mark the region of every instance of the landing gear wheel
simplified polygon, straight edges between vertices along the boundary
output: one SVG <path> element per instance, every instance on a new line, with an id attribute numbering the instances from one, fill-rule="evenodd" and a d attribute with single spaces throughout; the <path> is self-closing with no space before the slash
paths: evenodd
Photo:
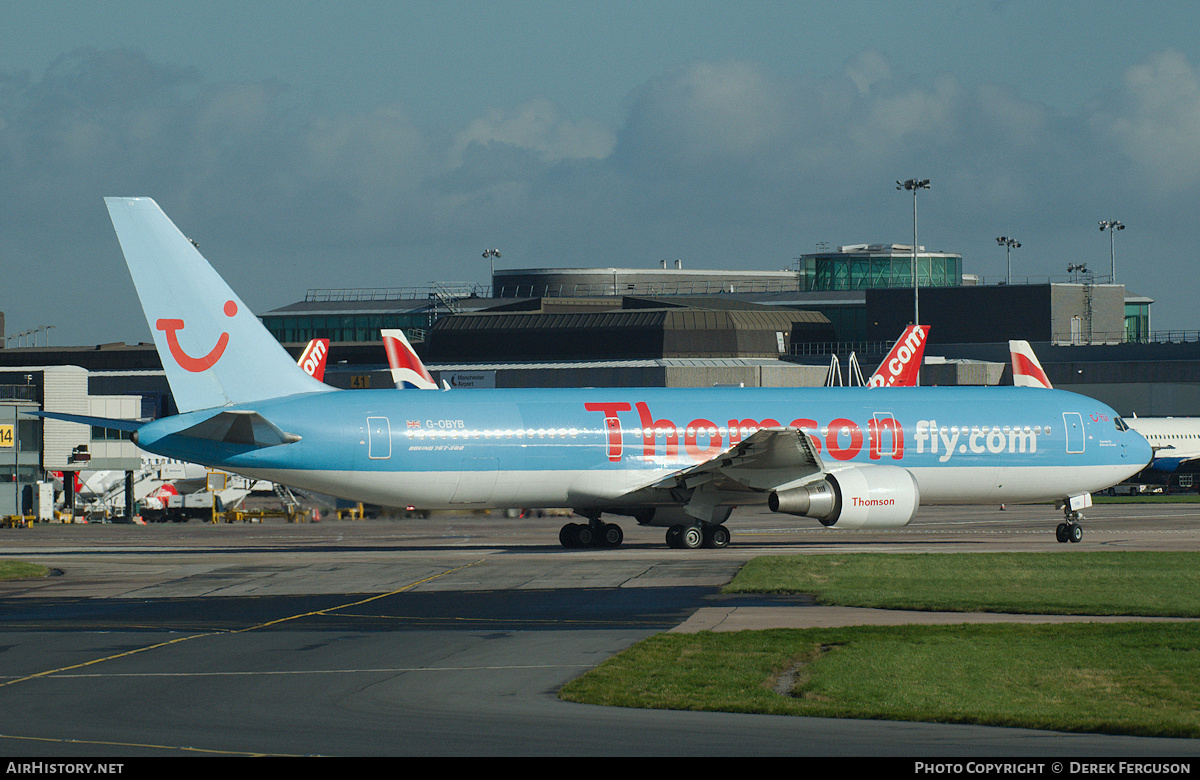
<path id="1" fill-rule="evenodd" d="M 612 523 L 607 523 L 602 526 L 600 534 L 597 539 L 600 545 L 611 548 L 619 547 L 623 540 L 623 532 L 620 526 Z"/>
<path id="2" fill-rule="evenodd" d="M 576 546 L 581 547 L 587 547 L 592 546 L 596 539 L 596 535 L 590 524 L 577 524 L 575 535 L 577 542 Z"/>
<path id="3" fill-rule="evenodd" d="M 681 547 L 679 540 L 679 537 L 683 530 L 683 526 L 681 525 L 670 526 L 666 533 L 666 544 L 673 549 L 677 549 Z"/>
<path id="4" fill-rule="evenodd" d="M 722 525 L 712 525 L 704 528 L 704 547 L 719 549 L 727 547 L 730 543 L 731 535 L 728 529 Z"/>
<path id="5" fill-rule="evenodd" d="M 1065 516 L 1065 522 L 1059 524 L 1056 528 L 1056 538 L 1059 543 L 1077 543 L 1081 541 L 1083 533 L 1082 529 L 1078 521 L 1085 519 L 1080 512 L 1068 510 L 1064 512 Z"/>
<path id="6" fill-rule="evenodd" d="M 694 525 L 684 527 L 679 535 L 679 546 L 684 549 L 696 549 L 702 546 L 704 539 L 704 533 L 700 527 Z"/>
<path id="7" fill-rule="evenodd" d="M 586 547 L 591 545 L 595 538 L 595 534 L 590 525 L 584 524 L 569 523 L 560 528 L 559 539 L 560 543 L 563 547 L 570 548 Z"/>
<path id="8" fill-rule="evenodd" d="M 560 544 L 565 548 L 596 547 L 618 547 L 623 541 L 623 531 L 619 525 L 612 523 L 568 523 L 560 529 L 559 538 Z"/>

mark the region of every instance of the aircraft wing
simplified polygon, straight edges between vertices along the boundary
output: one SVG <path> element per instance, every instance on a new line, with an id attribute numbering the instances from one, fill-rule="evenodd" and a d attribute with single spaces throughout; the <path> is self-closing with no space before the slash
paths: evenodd
<path id="1" fill-rule="evenodd" d="M 1153 470 L 1168 473 L 1176 471 L 1184 463 L 1195 459 L 1195 456 L 1191 457 L 1166 457 L 1160 456 L 1161 450 L 1156 450 L 1150 466 Z"/>
<path id="2" fill-rule="evenodd" d="M 730 505 L 738 502 L 738 495 L 771 493 L 820 481 L 826 471 L 821 459 L 805 432 L 794 428 L 765 428 L 759 430 L 709 460 L 671 475 L 649 487 L 679 495 L 684 513 L 706 522 L 721 522 L 727 516 Z"/>
<path id="3" fill-rule="evenodd" d="M 793 428 L 763 428 L 709 460 L 674 474 L 659 482 L 657 488 L 691 488 L 710 483 L 718 489 L 762 492 L 784 489 L 812 481 L 825 472 L 824 464 L 809 438 L 803 431 Z"/>

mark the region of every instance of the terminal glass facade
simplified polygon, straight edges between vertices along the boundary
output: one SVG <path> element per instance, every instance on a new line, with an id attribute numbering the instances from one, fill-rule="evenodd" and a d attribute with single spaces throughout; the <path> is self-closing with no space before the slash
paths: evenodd
<path id="1" fill-rule="evenodd" d="M 428 313 L 388 313 L 384 314 L 370 314 L 318 315 L 294 314 L 283 316 L 264 316 L 262 320 L 270 333 L 281 343 L 303 343 L 315 338 L 327 338 L 335 342 L 365 342 L 380 341 L 380 329 L 403 329 L 410 338 L 423 333 L 430 325 Z"/>
<path id="2" fill-rule="evenodd" d="M 896 252 L 841 251 L 806 255 L 799 260 L 802 290 L 809 291 L 857 290 L 875 288 L 912 287 L 912 253 Z M 920 287 L 935 287 L 958 286 L 962 285 L 962 259 L 960 255 L 940 253 L 919 253 L 917 259 L 918 282 Z"/>

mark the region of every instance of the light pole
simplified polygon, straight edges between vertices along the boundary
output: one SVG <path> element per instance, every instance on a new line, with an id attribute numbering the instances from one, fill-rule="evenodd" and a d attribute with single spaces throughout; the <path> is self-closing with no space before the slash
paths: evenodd
<path id="1" fill-rule="evenodd" d="M 1013 238 L 1007 237 L 999 237 L 996 239 L 999 245 L 1006 247 L 1007 269 L 1006 284 L 1011 285 L 1011 248 L 1020 248 L 1021 244 Z"/>
<path id="2" fill-rule="evenodd" d="M 490 267 L 489 286 L 492 290 L 494 298 L 494 259 L 501 256 L 500 252 L 495 248 L 491 248 L 484 251 L 482 255 L 485 258 L 489 259 Z"/>
<path id="3" fill-rule="evenodd" d="M 912 267 L 914 298 L 914 325 L 919 325 L 919 304 L 917 258 L 918 254 L 917 227 L 917 192 L 922 189 L 930 189 L 930 183 L 929 179 L 910 179 L 903 182 L 896 181 L 897 190 L 911 190 L 913 194 L 913 230 Z"/>
<path id="4" fill-rule="evenodd" d="M 1116 230 L 1122 230 L 1126 228 L 1120 221 L 1114 220 L 1099 220 L 1099 228 L 1101 232 L 1107 229 L 1110 234 L 1110 275 L 1112 284 L 1116 284 L 1115 269 L 1115 247 L 1112 233 Z"/>

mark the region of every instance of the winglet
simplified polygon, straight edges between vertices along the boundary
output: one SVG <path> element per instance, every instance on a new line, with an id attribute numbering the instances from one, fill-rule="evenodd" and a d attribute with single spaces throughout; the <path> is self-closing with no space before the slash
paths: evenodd
<path id="1" fill-rule="evenodd" d="M 438 389 L 436 384 L 401 329 L 382 329 L 381 333 L 393 380 L 397 388 L 412 387 L 422 389 Z"/>
<path id="2" fill-rule="evenodd" d="M 1009 340 L 1014 386 L 1024 386 L 1051 389 L 1052 386 L 1039 361 L 1028 342 L 1024 340 Z"/>
<path id="3" fill-rule="evenodd" d="M 152 199 L 146 198 L 105 198 L 107 206 L 179 411 L 184 412 L 332 389 L 305 373 L 267 330 Z"/>

